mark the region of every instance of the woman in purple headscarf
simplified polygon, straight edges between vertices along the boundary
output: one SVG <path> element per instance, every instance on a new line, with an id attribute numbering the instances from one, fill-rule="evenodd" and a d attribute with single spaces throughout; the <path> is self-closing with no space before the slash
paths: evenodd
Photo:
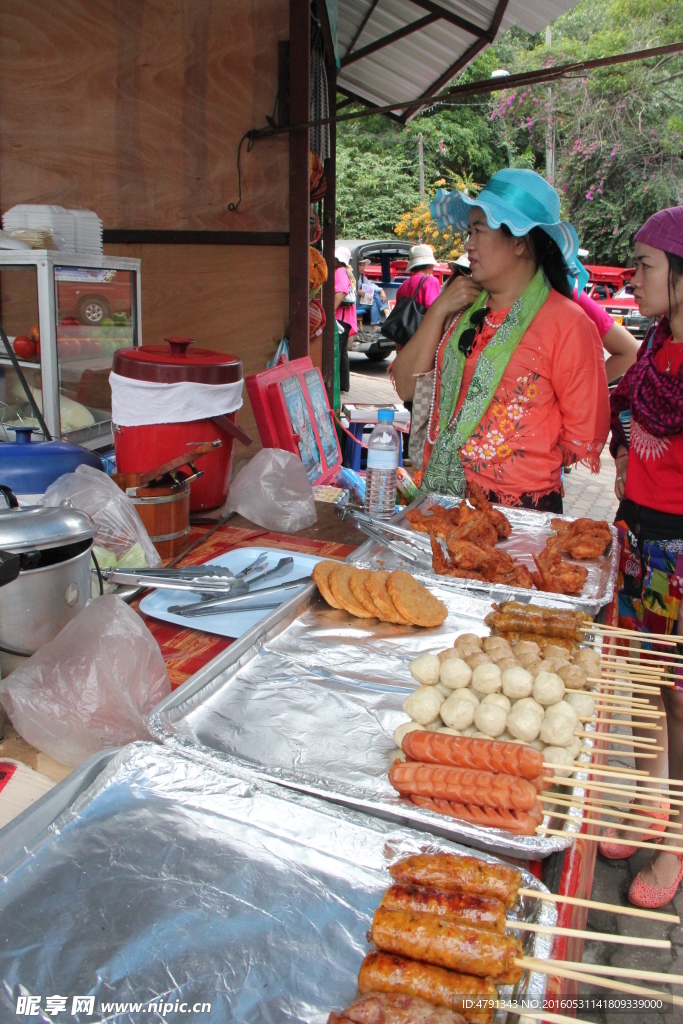
<path id="1" fill-rule="evenodd" d="M 636 273 L 631 283 L 641 314 L 658 320 L 650 329 L 638 353 L 636 363 L 628 369 L 611 399 L 611 453 L 615 459 L 617 472 L 615 491 L 620 501 L 616 522 L 622 544 L 618 583 L 619 625 L 645 633 L 683 634 L 683 606 L 680 601 L 683 585 L 683 206 L 662 210 L 647 221 L 634 238 Z M 659 907 L 671 901 L 683 877 L 683 838 L 667 833 L 667 846 L 681 845 L 681 855 L 661 850 L 633 881 L 628 899 L 642 907 Z M 638 764 L 653 776 L 665 777 L 667 754 L 670 779 L 683 780 L 683 669 L 670 669 L 675 688 L 663 687 L 659 706 L 666 710 L 667 740 L 657 760 Z M 638 806 L 654 824 L 653 831 L 663 831 L 668 820 L 680 823 L 678 808 L 670 808 L 664 793 L 661 803 L 637 799 Z M 609 828 L 599 846 L 603 855 L 615 860 L 631 856 L 637 848 L 608 841 L 613 838 L 641 838 Z M 653 649 L 652 657 L 663 661 L 673 650 L 683 651 L 683 643 L 677 648 L 642 642 L 641 646 Z M 635 726 L 633 735 L 649 735 Z"/>

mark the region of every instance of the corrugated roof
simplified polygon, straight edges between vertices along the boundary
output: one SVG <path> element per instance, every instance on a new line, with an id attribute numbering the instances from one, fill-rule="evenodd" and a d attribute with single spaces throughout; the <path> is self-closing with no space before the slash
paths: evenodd
<path id="1" fill-rule="evenodd" d="M 338 8 L 338 38 L 341 66 L 338 76 L 338 85 L 341 91 L 379 106 L 415 99 L 447 85 L 457 73 L 489 45 L 492 39 L 516 25 L 535 34 L 566 10 L 574 6 L 577 0 L 432 0 L 340 0 Z M 391 40 L 379 49 L 373 46 L 388 36 Z M 420 23 L 416 30 L 405 35 L 408 25 Z M 416 111 L 398 111 L 404 117 Z"/>

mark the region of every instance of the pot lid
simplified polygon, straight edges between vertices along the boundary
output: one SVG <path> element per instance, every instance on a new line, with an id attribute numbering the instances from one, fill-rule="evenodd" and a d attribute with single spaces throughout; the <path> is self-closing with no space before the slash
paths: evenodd
<path id="1" fill-rule="evenodd" d="M 73 508 L 57 507 L 28 506 L 24 507 L 0 509 L 0 549 L 16 552 L 39 550 L 64 546 L 93 538 L 95 533 L 95 524 L 87 514 Z"/>
<path id="2" fill-rule="evenodd" d="M 174 383 L 186 381 L 216 385 L 235 382 L 242 379 L 242 362 L 237 356 L 204 348 L 195 347 L 192 338 L 170 337 L 165 339 L 165 345 L 152 345 L 118 350 L 113 357 L 113 373 L 130 378 L 161 383 Z"/>

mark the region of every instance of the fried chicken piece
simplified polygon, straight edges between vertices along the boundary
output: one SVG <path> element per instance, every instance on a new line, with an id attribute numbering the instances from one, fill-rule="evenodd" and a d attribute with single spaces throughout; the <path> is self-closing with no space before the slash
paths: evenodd
<path id="1" fill-rule="evenodd" d="M 449 534 L 448 540 L 466 540 L 480 547 L 493 547 L 499 538 L 494 525 L 483 512 L 463 506 L 459 523 Z"/>
<path id="2" fill-rule="evenodd" d="M 562 561 L 558 553 L 550 553 L 547 549 L 539 555 L 532 555 L 538 571 L 531 574 L 534 583 L 539 590 L 555 593 L 580 594 L 588 574 L 585 568 Z"/>
<path id="3" fill-rule="evenodd" d="M 479 484 L 474 481 L 470 481 L 467 485 L 467 496 L 471 504 L 479 511 L 484 513 L 490 520 L 494 526 L 498 537 L 503 538 L 510 536 L 511 530 L 511 526 L 508 520 L 504 514 L 498 510 L 493 508 L 488 500 Z"/>
<path id="4" fill-rule="evenodd" d="M 533 582 L 531 572 L 524 563 L 515 563 L 515 567 L 510 575 L 506 580 L 509 585 L 530 589 L 533 587 Z"/>
<path id="5" fill-rule="evenodd" d="M 434 535 L 430 533 L 430 539 L 432 550 L 432 567 L 435 573 L 439 575 L 446 575 L 455 578 L 468 578 L 483 581 L 483 576 L 472 569 L 463 569 L 452 565 L 447 557 L 444 553 L 441 545 Z"/>
<path id="6" fill-rule="evenodd" d="M 490 562 L 493 553 L 492 549 L 484 549 L 468 541 L 452 539 L 452 532 L 447 539 L 447 545 L 451 558 L 451 562 L 461 569 L 478 569 Z"/>
<path id="7" fill-rule="evenodd" d="M 594 559 L 606 553 L 612 541 L 612 535 L 608 524 L 604 521 L 596 521 L 586 518 L 582 518 L 570 523 L 556 519 L 551 520 L 551 527 L 557 536 L 548 541 L 547 548 L 553 552 L 566 551 L 574 558 L 581 560 Z"/>
<path id="8" fill-rule="evenodd" d="M 424 533 L 445 539 L 449 531 L 458 523 L 460 515 L 460 507 L 448 508 L 437 504 L 431 507 L 430 514 L 426 514 L 419 508 L 408 511 L 405 517 L 414 531 Z"/>

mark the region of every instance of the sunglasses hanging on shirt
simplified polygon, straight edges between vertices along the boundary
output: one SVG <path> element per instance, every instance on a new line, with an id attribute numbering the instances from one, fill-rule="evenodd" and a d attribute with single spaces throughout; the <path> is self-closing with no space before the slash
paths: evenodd
<path id="1" fill-rule="evenodd" d="M 484 321 L 491 309 L 487 307 L 476 310 L 470 317 L 470 327 L 463 332 L 458 342 L 458 350 L 467 357 L 471 355 L 477 344 L 477 336 L 481 330 Z"/>

